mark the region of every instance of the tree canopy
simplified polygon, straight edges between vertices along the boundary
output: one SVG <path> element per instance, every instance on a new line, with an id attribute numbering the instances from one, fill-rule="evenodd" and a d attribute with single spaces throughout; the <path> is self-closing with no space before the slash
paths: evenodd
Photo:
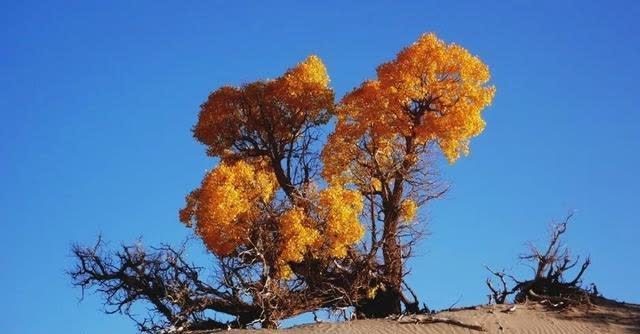
<path id="1" fill-rule="evenodd" d="M 364 82 L 336 103 L 325 66 L 319 57 L 312 55 L 274 79 L 253 81 L 239 87 L 225 86 L 214 91 L 201 106 L 193 134 L 196 140 L 205 145 L 207 155 L 219 158 L 219 163 L 205 175 L 199 187 L 187 195 L 185 207 L 179 213 L 180 221 L 191 228 L 218 261 L 217 284 L 201 285 L 197 273 L 187 277 L 184 290 L 169 292 L 179 294 L 197 291 L 199 299 L 189 299 L 189 312 L 172 302 L 170 309 L 175 308 L 188 315 L 172 318 L 164 314 L 169 323 L 193 324 L 203 317 L 189 315 L 211 310 L 236 316 L 237 325 L 246 326 L 258 320 L 264 327 L 274 327 L 280 319 L 319 308 L 353 307 L 360 316 L 376 317 L 418 309 L 418 298 L 405 281 L 406 261 L 420 236 L 419 209 L 446 190 L 437 180 L 433 161 L 437 147 L 451 164 L 469 152 L 469 141 L 482 132 L 485 124 L 481 113 L 492 101 L 496 89 L 489 84 L 490 70 L 481 60 L 459 45 L 445 43 L 433 34 L 425 34 L 390 61 L 378 66 L 376 78 Z M 83 264 L 103 261 L 96 251 L 79 249 L 77 253 Z M 144 296 L 161 310 L 168 296 L 149 294 Z M 84 279 L 83 287 L 103 281 Z M 134 263 L 126 253 L 121 257 L 125 264 Z M 324 135 L 333 123 L 335 127 L 328 137 Z M 173 266 L 189 267 L 183 260 Z M 92 271 L 84 271 L 90 278 Z"/>
<path id="2" fill-rule="evenodd" d="M 349 248 L 362 237 L 364 230 L 358 219 L 363 206 L 359 192 L 333 185 L 320 190 L 314 176 L 319 173 L 312 144 L 317 139 L 316 128 L 328 122 L 333 113 L 334 93 L 329 87 L 329 79 L 324 64 L 317 56 L 311 56 L 274 80 L 253 82 L 239 88 L 223 87 L 215 91 L 202 106 L 194 132 L 195 138 L 207 146 L 207 154 L 221 158 L 222 162 L 204 177 L 201 187 L 188 195 L 186 207 L 180 212 L 181 222 L 194 227 L 210 251 L 220 256 L 227 256 L 254 247 L 261 247 L 270 252 L 261 258 L 270 273 L 274 273 L 276 278 L 288 278 L 293 274 L 288 263 L 302 261 L 305 256 L 343 258 Z M 284 195 L 278 197 L 278 189 Z"/>

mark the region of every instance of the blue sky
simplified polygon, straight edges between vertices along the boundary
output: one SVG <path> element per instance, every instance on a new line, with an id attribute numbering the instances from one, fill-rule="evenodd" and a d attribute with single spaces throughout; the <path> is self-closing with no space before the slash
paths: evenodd
<path id="1" fill-rule="evenodd" d="M 124 317 L 102 315 L 99 297 L 91 295 L 79 304 L 80 291 L 73 289 L 63 271 L 72 264 L 68 248 L 73 241 L 89 243 L 101 232 L 114 245 L 143 236 L 146 243 L 178 242 L 190 234 L 176 219 L 185 194 L 198 185 L 204 172 L 215 163 L 190 136 L 201 103 L 216 87 L 276 76 L 311 53 L 324 59 L 338 97 L 374 74 L 374 68 L 426 32 L 435 32 L 444 40 L 461 44 L 489 64 L 498 95 L 486 112 L 487 130 L 472 142 L 471 155 L 441 169 L 442 178 L 453 187 L 445 199 L 432 203 L 422 214 L 428 218 L 430 235 L 422 244 L 418 257 L 413 260 L 411 281 L 424 302 L 435 308 L 445 308 L 460 298 L 460 305 L 486 302 L 483 264 L 519 270 L 516 259 L 528 240 L 542 241 L 550 219 L 562 217 L 570 208 L 578 210 L 566 240 L 577 254 L 592 254 L 593 264 L 585 282 L 595 282 L 608 297 L 640 302 L 638 255 L 640 229 L 637 218 L 640 160 L 640 91 L 635 80 L 640 76 L 639 1 L 522 1 L 508 5 L 496 1 L 438 2 L 422 1 L 298 2 L 162 2 L 2 1 L 0 8 L 0 213 L 4 232 L 0 233 L 0 284 L 3 288 L 0 327 L 2 333 L 135 333 L 132 323 Z M 190 255 L 207 263 L 205 252 L 196 246 Z"/>

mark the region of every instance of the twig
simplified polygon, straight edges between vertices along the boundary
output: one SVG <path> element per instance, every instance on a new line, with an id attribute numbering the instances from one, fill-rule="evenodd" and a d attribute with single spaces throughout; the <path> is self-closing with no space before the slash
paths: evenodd
<path id="1" fill-rule="evenodd" d="M 430 316 L 425 318 L 415 318 L 413 322 L 407 321 L 402 321 L 398 323 L 405 324 L 421 324 L 440 323 L 444 323 L 461 327 L 478 331 L 485 332 L 487 331 L 483 326 L 470 324 L 465 323 L 455 319 L 449 318 L 437 317 Z"/>
<path id="2" fill-rule="evenodd" d="M 458 304 L 458 303 L 461 299 L 462 298 L 462 294 L 461 294 L 456 301 L 447 308 L 446 311 L 451 311 L 454 307 L 454 306 Z"/>

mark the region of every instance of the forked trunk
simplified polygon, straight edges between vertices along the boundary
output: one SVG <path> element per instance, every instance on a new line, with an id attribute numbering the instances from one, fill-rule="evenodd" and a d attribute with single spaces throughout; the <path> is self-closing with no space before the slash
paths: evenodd
<path id="1" fill-rule="evenodd" d="M 383 256 L 383 269 L 381 281 L 376 289 L 374 297 L 366 300 L 360 303 L 356 310 L 359 315 L 368 318 L 381 318 L 401 313 L 402 293 L 402 271 L 403 273 L 401 246 L 397 237 L 399 219 L 398 215 L 394 209 L 389 209 L 385 216 L 384 225 L 382 250 Z"/>

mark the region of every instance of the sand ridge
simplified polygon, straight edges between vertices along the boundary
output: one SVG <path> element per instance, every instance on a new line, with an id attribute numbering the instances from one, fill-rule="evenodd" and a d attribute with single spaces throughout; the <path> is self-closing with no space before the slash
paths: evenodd
<path id="1" fill-rule="evenodd" d="M 429 317 L 435 317 L 439 319 L 451 319 L 468 325 L 482 327 L 485 333 L 560 334 L 587 333 L 591 334 L 610 333 L 640 333 L 640 305 L 611 302 L 607 304 L 562 310 L 549 310 L 537 303 L 523 304 L 516 305 L 513 311 L 513 305 L 494 305 L 440 312 L 432 315 L 415 315 L 402 317 L 398 320 L 386 319 L 358 320 L 346 322 L 330 323 L 314 323 L 281 330 L 233 330 L 228 332 L 238 334 L 255 332 L 267 334 L 275 333 L 286 334 L 334 333 L 365 334 L 391 333 L 396 334 L 449 334 L 483 333 L 483 331 L 445 323 L 419 323 Z"/>

